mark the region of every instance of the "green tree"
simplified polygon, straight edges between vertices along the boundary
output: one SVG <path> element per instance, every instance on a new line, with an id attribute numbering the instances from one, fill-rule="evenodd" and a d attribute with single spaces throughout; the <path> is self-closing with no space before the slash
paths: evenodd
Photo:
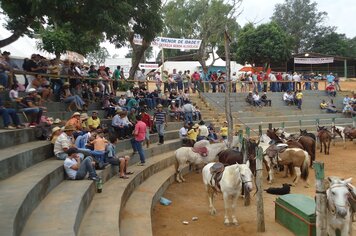
<path id="1" fill-rule="evenodd" d="M 311 50 L 313 52 L 332 55 L 347 56 L 348 56 L 349 46 L 349 40 L 344 34 L 340 34 L 333 32 L 332 33 L 324 35 L 316 36 L 312 45 Z"/>
<path id="2" fill-rule="evenodd" d="M 294 53 L 298 53 L 309 50 L 313 44 L 315 39 L 319 35 L 330 33 L 336 29 L 332 27 L 328 27 L 324 25 L 325 18 L 327 17 L 327 12 L 318 11 L 316 2 L 312 2 L 309 0 L 285 0 L 284 4 L 276 4 L 272 18 L 277 24 L 293 38 L 293 49 Z"/>
<path id="3" fill-rule="evenodd" d="M 100 47 L 100 48 L 90 53 L 88 53 L 87 58 L 88 62 L 92 64 L 99 65 L 104 64 L 106 59 L 110 57 L 110 55 L 108 51 L 105 47 Z"/>
<path id="4" fill-rule="evenodd" d="M 140 34 L 144 39 L 146 45 L 133 52 L 137 53 L 136 58 L 141 58 L 151 41 L 162 28 L 162 20 L 160 12 L 161 8 L 161 0 L 144 0 L 140 1 L 132 0 L 125 1 L 109 0 L 94 0 L 88 1 L 66 0 L 57 1 L 51 0 L 39 0 L 35 1 L 21 0 L 14 1 L 10 0 L 2 0 L 0 2 L 3 13 L 6 17 L 6 28 L 14 34 L 6 39 L 0 41 L 0 47 L 7 45 L 14 41 L 19 37 L 26 34 L 32 36 L 33 32 L 45 33 L 47 38 L 44 42 L 50 42 L 48 47 L 43 44 L 43 46 L 53 51 L 62 51 L 62 46 L 58 39 L 54 44 L 54 38 L 49 35 L 58 34 L 62 39 L 74 32 L 75 39 L 73 44 L 68 45 L 68 49 L 72 48 L 76 48 L 82 52 L 86 52 L 95 49 L 104 34 L 106 39 L 120 47 L 126 44 L 127 41 L 131 39 L 129 32 Z M 89 43 L 93 42 L 94 47 L 83 47 L 84 43 Z M 41 30 L 45 24 L 48 28 L 49 32 Z M 138 64 L 135 62 L 132 67 L 137 68 Z M 68 24 L 70 25 L 70 30 L 64 27 Z M 133 22 L 132 27 L 129 27 L 129 22 Z M 91 40 L 85 41 L 86 37 Z M 81 34 L 84 38 L 79 38 Z M 60 32 L 54 32 L 60 29 Z M 53 48 L 56 45 L 58 49 Z"/>
<path id="5" fill-rule="evenodd" d="M 237 46 L 235 55 L 235 59 L 242 64 L 248 63 L 254 65 L 261 65 L 275 63 L 285 62 L 290 58 L 291 54 L 291 39 L 276 23 L 272 22 L 267 24 L 263 24 L 255 28 L 253 24 L 249 24 L 245 25 L 239 34 Z"/>
<path id="6" fill-rule="evenodd" d="M 200 49 L 196 52 L 197 58 L 205 71 L 207 71 L 210 65 L 206 65 L 206 61 L 211 53 L 220 45 L 223 45 L 225 27 L 227 26 L 229 33 L 237 31 L 240 27 L 236 21 L 237 11 L 242 1 L 240 0 L 236 0 L 226 3 L 222 0 L 175 0 L 170 2 L 164 7 L 163 12 L 165 25 L 164 34 L 170 37 L 185 38 L 192 38 L 201 39 L 202 41 Z M 177 49 L 174 54 L 180 54 Z"/>

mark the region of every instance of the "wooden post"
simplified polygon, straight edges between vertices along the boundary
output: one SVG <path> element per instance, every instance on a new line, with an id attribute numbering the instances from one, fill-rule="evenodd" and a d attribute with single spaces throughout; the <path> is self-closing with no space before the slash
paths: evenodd
<path id="1" fill-rule="evenodd" d="M 281 127 L 284 131 L 285 126 L 285 122 L 282 122 L 281 125 Z"/>
<path id="2" fill-rule="evenodd" d="M 262 136 L 262 124 L 260 124 L 259 127 L 259 136 Z"/>
<path id="3" fill-rule="evenodd" d="M 248 158 L 247 157 L 247 140 L 244 136 L 242 143 L 242 149 L 243 159 L 243 163 L 246 163 Z"/>
<path id="4" fill-rule="evenodd" d="M 243 141 L 243 130 L 240 129 L 238 132 L 239 140 L 239 151 L 243 150 L 242 149 Z"/>
<path id="5" fill-rule="evenodd" d="M 225 46 L 226 76 L 226 81 L 225 86 L 226 84 L 225 97 L 225 109 L 226 119 L 228 123 L 228 144 L 229 148 L 232 142 L 233 134 L 233 129 L 234 125 L 233 124 L 233 120 L 231 110 L 230 95 L 231 89 L 231 81 L 230 77 L 231 77 L 230 56 L 230 43 L 231 41 L 227 31 L 227 25 L 225 28 L 224 36 L 225 42 Z"/>
<path id="6" fill-rule="evenodd" d="M 356 128 L 356 116 L 354 116 L 353 119 L 353 127 Z"/>
<path id="7" fill-rule="evenodd" d="M 316 129 L 317 131 L 320 123 L 320 122 L 319 118 L 317 118 L 316 121 Z M 319 148 L 319 145 L 318 147 L 319 143 L 319 139 L 317 135 L 316 136 L 316 147 L 314 148 Z"/>
<path id="8" fill-rule="evenodd" d="M 335 126 L 335 117 L 333 117 L 332 120 L 332 126 Z"/>
<path id="9" fill-rule="evenodd" d="M 250 138 L 250 128 L 248 127 L 246 127 L 246 134 L 247 138 Z"/>
<path id="10" fill-rule="evenodd" d="M 271 130 L 272 130 L 272 123 L 269 123 L 268 125 L 268 129 Z"/>
<path id="11" fill-rule="evenodd" d="M 302 120 L 299 120 L 299 124 L 300 130 L 302 125 Z"/>
<path id="12" fill-rule="evenodd" d="M 263 159 L 262 155 L 263 151 L 261 147 L 257 147 L 256 150 L 256 177 L 257 197 L 257 232 L 265 232 L 264 212 L 263 195 L 263 185 L 262 187 L 263 179 Z"/>
<path id="13" fill-rule="evenodd" d="M 318 236 L 322 236 L 327 235 L 327 207 L 326 209 L 327 202 L 326 191 L 324 181 L 324 163 L 320 162 L 314 162 L 313 166 L 315 171 L 316 185 L 316 235 Z"/>

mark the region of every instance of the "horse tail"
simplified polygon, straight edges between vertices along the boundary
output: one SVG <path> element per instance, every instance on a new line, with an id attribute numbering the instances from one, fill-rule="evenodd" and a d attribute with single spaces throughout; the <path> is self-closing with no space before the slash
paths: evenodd
<path id="1" fill-rule="evenodd" d="M 310 160 L 309 155 L 307 152 L 304 152 L 305 156 L 304 160 L 301 167 L 301 177 L 305 182 L 308 178 L 309 174 L 309 164 Z"/>

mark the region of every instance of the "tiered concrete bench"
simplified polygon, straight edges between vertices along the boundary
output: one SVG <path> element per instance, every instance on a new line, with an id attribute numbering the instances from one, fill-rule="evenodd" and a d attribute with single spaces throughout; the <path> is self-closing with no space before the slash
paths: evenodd
<path id="1" fill-rule="evenodd" d="M 72 181 L 68 180 L 63 182 L 50 192 L 47 196 L 38 206 L 33 212 L 29 218 L 24 229 L 24 233 L 27 235 L 47 235 L 53 232 L 55 232 L 60 235 L 76 235 L 77 233 L 84 214 L 90 204 L 95 192 L 95 183 L 92 181 Z M 181 145 L 181 140 L 171 140 L 162 145 L 154 145 L 147 150 L 146 154 L 147 158 L 166 152 L 169 150 L 175 149 Z M 147 177 L 151 175 L 150 172 L 147 172 Z M 155 164 L 152 168 L 158 168 Z M 111 204 L 110 201 L 104 204 Z M 149 158 L 147 162 L 151 162 Z M 104 180 L 109 179 L 104 177 Z"/>

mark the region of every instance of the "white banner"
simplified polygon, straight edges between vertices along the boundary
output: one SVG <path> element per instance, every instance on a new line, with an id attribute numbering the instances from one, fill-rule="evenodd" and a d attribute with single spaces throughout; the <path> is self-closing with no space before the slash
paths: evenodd
<path id="1" fill-rule="evenodd" d="M 321 64 L 332 63 L 334 62 L 334 58 L 332 57 L 327 57 L 325 58 L 294 58 L 294 63 L 297 64 Z"/>
<path id="2" fill-rule="evenodd" d="M 140 63 L 139 66 L 140 69 L 146 69 L 150 70 L 154 69 L 158 69 L 159 65 L 157 64 Z"/>
<path id="3" fill-rule="evenodd" d="M 151 43 L 152 46 L 156 46 L 161 48 L 174 49 L 184 49 L 197 50 L 200 48 L 201 40 L 195 39 L 188 39 L 172 38 L 160 37 L 156 37 Z M 142 40 L 141 36 L 135 34 L 134 39 L 134 43 L 138 45 L 142 45 Z"/>

